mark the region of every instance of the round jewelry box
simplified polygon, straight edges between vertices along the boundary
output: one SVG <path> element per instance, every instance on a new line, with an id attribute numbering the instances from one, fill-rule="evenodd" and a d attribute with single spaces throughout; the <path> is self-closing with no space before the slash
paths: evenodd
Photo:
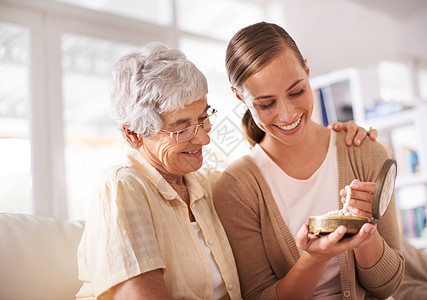
<path id="1" fill-rule="evenodd" d="M 338 215 L 310 216 L 308 223 L 310 233 L 317 235 L 325 235 L 332 232 L 341 225 L 343 225 L 347 227 L 346 235 L 353 235 L 359 232 L 360 228 L 366 223 L 369 222 L 374 223 L 385 215 L 394 191 L 396 175 L 397 175 L 397 165 L 395 159 L 387 159 L 384 163 L 377 177 L 375 191 L 373 196 L 372 211 L 373 220 L 369 220 L 368 218 L 360 217 Z"/>

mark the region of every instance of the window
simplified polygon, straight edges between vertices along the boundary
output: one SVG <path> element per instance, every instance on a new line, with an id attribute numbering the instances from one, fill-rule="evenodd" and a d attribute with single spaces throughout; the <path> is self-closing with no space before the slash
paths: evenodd
<path id="1" fill-rule="evenodd" d="M 90 202 L 93 198 L 102 171 L 120 162 L 125 141 L 116 122 L 111 117 L 109 96 L 112 65 L 119 57 L 133 48 L 149 41 L 161 41 L 172 47 L 180 47 L 184 52 L 207 76 L 209 85 L 209 102 L 219 110 L 219 117 L 211 133 L 211 145 L 205 149 L 205 166 L 222 169 L 232 160 L 248 151 L 241 133 L 240 122 L 245 107 L 231 93 L 225 70 L 224 61 L 226 45 L 232 34 L 243 26 L 264 19 L 265 7 L 273 2 L 249 2 L 241 0 L 197 1 L 192 0 L 120 1 L 47 0 L 40 2 L 29 0 L 20 0 L 18 4 L 8 0 L 0 3 L 0 113 L 0 211 L 27 213 L 72 219 L 85 219 Z M 204 15 L 194 15 L 192 8 L 203 6 Z"/>
<path id="2" fill-rule="evenodd" d="M 124 0 L 116 1 L 112 0 L 108 1 L 102 0 L 93 0 L 89 1 L 85 0 L 55 0 L 58 1 L 80 6 L 97 11 L 97 10 L 119 15 L 126 17 L 163 25 L 170 25 L 172 21 L 172 11 L 171 0 L 154 0 L 156 1 L 148 0 Z"/>
<path id="3" fill-rule="evenodd" d="M 29 69 L 28 56 L 29 34 L 28 29 L 21 27 L 10 25 L 0 23 L 0 83 L 0 127 L 0 195 L 2 195 L 0 203 L 0 211 L 5 211 L 17 213 L 32 213 L 31 188 L 31 156 L 29 126 L 29 94 L 28 81 Z"/>
<path id="4" fill-rule="evenodd" d="M 63 105 L 65 161 L 68 215 L 69 219 L 85 219 L 90 201 L 97 187 L 96 183 L 102 171 L 108 167 L 119 163 L 121 156 L 124 141 L 121 135 L 117 124 L 111 117 L 109 94 L 111 79 L 111 69 L 118 58 L 133 48 L 131 45 L 90 37 L 71 34 L 64 34 L 61 39 L 62 51 L 63 81 Z"/>

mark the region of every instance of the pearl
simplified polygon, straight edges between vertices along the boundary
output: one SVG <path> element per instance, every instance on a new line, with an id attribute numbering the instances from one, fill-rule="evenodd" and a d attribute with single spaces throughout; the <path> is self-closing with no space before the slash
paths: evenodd
<path id="1" fill-rule="evenodd" d="M 348 209 L 351 198 L 351 188 L 348 184 L 345 188 L 347 193 L 346 194 L 346 201 L 344 204 L 342 209 L 340 210 L 334 210 L 326 213 L 325 216 L 337 215 L 340 216 L 350 216 Z"/>

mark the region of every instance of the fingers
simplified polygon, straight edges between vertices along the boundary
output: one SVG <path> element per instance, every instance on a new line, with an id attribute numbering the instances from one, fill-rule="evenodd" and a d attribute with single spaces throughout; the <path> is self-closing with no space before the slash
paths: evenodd
<path id="1" fill-rule="evenodd" d="M 361 182 L 358 180 L 353 180 L 350 185 L 351 189 L 351 198 L 348 209 L 352 216 L 366 217 L 370 220 L 372 217 L 372 208 L 373 194 L 375 190 L 375 183 L 371 182 Z M 344 203 L 346 202 L 347 190 L 343 189 L 339 192 L 342 197 L 341 201 Z"/>
<path id="2" fill-rule="evenodd" d="M 308 225 L 304 223 L 298 231 L 296 237 L 296 244 L 298 248 L 302 250 L 306 250 L 308 248 L 309 244 L 308 229 Z"/>
<path id="3" fill-rule="evenodd" d="M 376 184 L 373 182 L 362 182 L 356 179 L 351 182 L 350 186 L 351 190 L 351 198 L 354 199 L 358 199 L 362 200 L 371 201 L 376 188 Z M 340 194 L 344 199 L 347 195 L 347 193 L 346 189 L 341 189 Z"/>
<path id="4" fill-rule="evenodd" d="M 377 141 L 376 140 L 378 136 L 378 131 L 375 129 L 370 128 L 368 132 L 368 134 L 369 138 L 373 141 Z"/>
<path id="5" fill-rule="evenodd" d="M 344 123 L 340 122 L 336 122 L 331 124 L 329 124 L 328 128 L 331 128 L 336 131 L 341 131 L 343 130 L 347 132 L 345 140 L 346 145 L 351 146 L 354 138 L 356 134 L 358 126 L 353 122 L 355 121 L 349 121 Z"/>
<path id="6" fill-rule="evenodd" d="M 342 238 L 345 234 L 347 230 L 348 229 L 344 226 L 339 226 L 334 232 L 330 233 L 327 237 L 329 242 L 332 243 L 338 243 Z"/>
<path id="7" fill-rule="evenodd" d="M 341 131 L 343 130 L 347 132 L 345 140 L 346 145 L 349 146 L 353 145 L 359 146 L 363 140 L 368 136 L 372 141 L 376 141 L 378 134 L 377 130 L 371 128 L 367 131 L 362 127 L 358 126 L 353 120 L 343 123 L 341 122 L 336 122 L 329 125 L 328 128 L 331 128 L 336 131 Z"/>
<path id="8" fill-rule="evenodd" d="M 341 131 L 343 127 L 343 123 L 339 122 L 335 122 L 330 124 L 329 123 L 328 128 L 331 128 L 336 131 Z"/>
<path id="9" fill-rule="evenodd" d="M 342 129 L 347 131 L 345 142 L 347 146 L 351 146 L 354 141 L 355 145 L 360 145 L 361 141 L 360 138 L 357 138 L 357 133 L 359 128 L 355 122 L 351 120 L 352 121 L 345 122 Z"/>
<path id="10" fill-rule="evenodd" d="M 368 218 L 366 219 L 371 220 L 372 218 L 372 206 L 367 206 L 371 208 L 362 208 L 362 206 L 360 200 L 357 204 L 348 207 L 348 210 L 352 216 Z"/>
<path id="11" fill-rule="evenodd" d="M 377 185 L 373 182 L 363 182 L 357 179 L 354 179 L 350 184 L 352 191 L 363 191 L 367 192 L 374 193 L 376 186 Z"/>
<path id="12" fill-rule="evenodd" d="M 366 223 L 361 227 L 361 228 L 357 234 L 352 238 L 351 243 L 352 244 L 348 245 L 354 249 L 359 248 L 364 246 L 372 240 L 377 230 L 377 228 L 376 224 Z"/>

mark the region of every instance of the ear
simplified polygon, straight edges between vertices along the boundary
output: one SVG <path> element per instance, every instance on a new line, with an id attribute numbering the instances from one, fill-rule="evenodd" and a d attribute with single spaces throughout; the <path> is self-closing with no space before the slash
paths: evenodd
<path id="1" fill-rule="evenodd" d="M 304 59 L 306 72 L 307 76 L 309 76 L 310 72 L 310 68 L 309 70 L 307 59 Z"/>
<path id="2" fill-rule="evenodd" d="M 236 88 L 235 87 L 231 87 L 232 92 L 233 92 L 238 99 L 243 102 L 245 102 L 243 100 L 238 93 Z"/>
<path id="3" fill-rule="evenodd" d="M 126 137 L 131 144 L 136 148 L 139 149 L 143 144 L 143 139 L 139 134 L 134 132 L 130 130 L 125 126 L 122 126 L 122 128 Z"/>

